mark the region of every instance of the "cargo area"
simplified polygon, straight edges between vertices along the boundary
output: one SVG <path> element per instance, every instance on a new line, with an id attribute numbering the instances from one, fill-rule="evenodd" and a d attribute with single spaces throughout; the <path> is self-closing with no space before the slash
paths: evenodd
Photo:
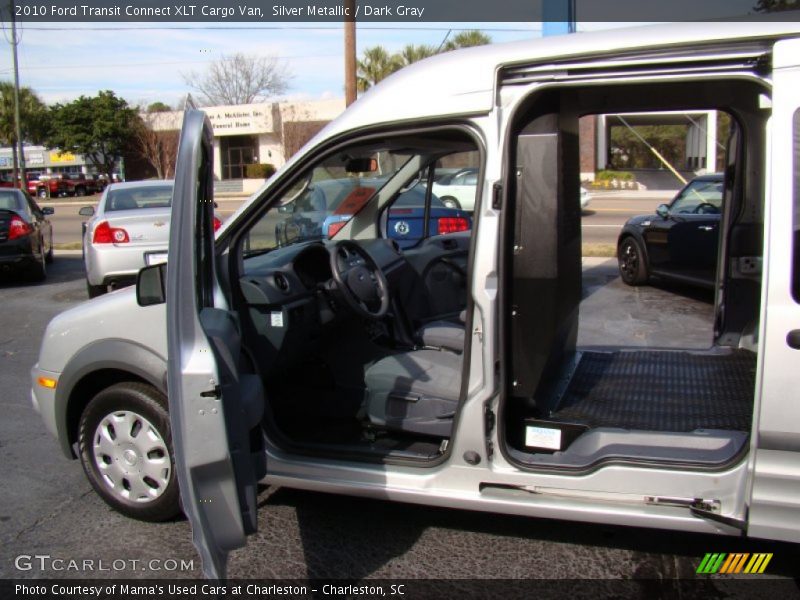
<path id="1" fill-rule="evenodd" d="M 502 343 L 509 358 L 502 366 L 507 393 L 499 412 L 501 446 L 506 458 L 521 468 L 584 473 L 611 463 L 670 468 L 712 470 L 729 468 L 746 457 L 753 424 L 761 289 L 760 270 L 742 268 L 743 264 L 760 264 L 763 229 L 763 182 L 749 167 L 763 162 L 763 114 L 753 110 L 761 89 L 759 84 L 718 80 L 688 87 L 683 84 L 602 87 L 576 94 L 567 89 L 534 95 L 520 114 L 509 155 L 513 166 L 507 221 L 505 325 Z M 579 147 L 579 120 L 601 104 L 606 111 L 678 111 L 696 107 L 724 109 L 727 131 L 721 145 L 720 196 L 709 223 L 696 211 L 687 218 L 676 211 L 674 231 L 664 228 L 673 215 L 657 213 L 655 203 L 647 216 L 634 217 L 620 230 L 616 259 L 599 274 L 582 267 Z M 646 241 L 648 263 L 636 279 L 616 270 L 620 250 L 630 238 Z M 699 319 L 682 311 L 687 298 L 699 298 L 707 308 Z M 702 263 L 708 272 L 702 282 L 685 274 Z M 661 275 L 661 260 L 676 271 Z"/>

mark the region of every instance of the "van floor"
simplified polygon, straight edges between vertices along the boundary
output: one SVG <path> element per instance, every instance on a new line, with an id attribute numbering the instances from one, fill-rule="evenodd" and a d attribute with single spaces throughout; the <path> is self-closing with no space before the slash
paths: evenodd
<path id="1" fill-rule="evenodd" d="M 756 355 L 750 351 L 738 350 L 722 353 L 703 353 L 682 351 L 623 350 L 610 352 L 584 351 L 566 388 L 557 400 L 548 420 L 584 424 L 591 428 L 606 427 L 669 432 L 688 432 L 700 429 L 715 429 L 749 431 L 752 423 Z"/>

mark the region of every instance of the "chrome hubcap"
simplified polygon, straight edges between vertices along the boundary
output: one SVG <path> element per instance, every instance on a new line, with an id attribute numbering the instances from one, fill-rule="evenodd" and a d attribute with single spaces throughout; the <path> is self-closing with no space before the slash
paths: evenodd
<path id="1" fill-rule="evenodd" d="M 108 415 L 102 419 L 96 429 L 93 439 L 93 456 L 95 464 L 108 488 L 116 495 L 126 500 L 141 503 L 153 501 L 166 491 L 171 471 L 171 462 L 166 444 L 158 430 L 145 418 L 133 411 L 119 411 Z"/>

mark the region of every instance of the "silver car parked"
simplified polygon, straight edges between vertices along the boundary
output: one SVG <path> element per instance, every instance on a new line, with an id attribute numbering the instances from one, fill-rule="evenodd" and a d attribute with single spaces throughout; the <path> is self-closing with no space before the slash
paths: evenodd
<path id="1" fill-rule="evenodd" d="M 108 186 L 102 195 L 96 211 L 91 206 L 80 209 L 80 215 L 93 217 L 86 224 L 83 240 L 83 247 L 88 293 L 91 298 L 108 292 L 109 286 L 118 287 L 134 283 L 138 271 L 144 266 L 165 261 L 167 254 L 170 216 L 173 187 L 173 181 L 156 180 L 118 183 Z"/>

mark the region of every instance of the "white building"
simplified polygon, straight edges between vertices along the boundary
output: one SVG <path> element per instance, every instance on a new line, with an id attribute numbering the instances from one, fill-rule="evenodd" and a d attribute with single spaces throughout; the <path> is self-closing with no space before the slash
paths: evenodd
<path id="1" fill-rule="evenodd" d="M 265 103 L 243 105 L 203 107 L 212 125 L 214 140 L 214 175 L 219 180 L 241 180 L 246 177 L 247 164 L 271 164 L 278 168 L 312 136 L 327 123 L 339 115 L 345 108 L 344 98 L 327 100 Z M 181 129 L 182 111 L 148 114 L 152 128 L 158 131 L 168 131 Z"/>

